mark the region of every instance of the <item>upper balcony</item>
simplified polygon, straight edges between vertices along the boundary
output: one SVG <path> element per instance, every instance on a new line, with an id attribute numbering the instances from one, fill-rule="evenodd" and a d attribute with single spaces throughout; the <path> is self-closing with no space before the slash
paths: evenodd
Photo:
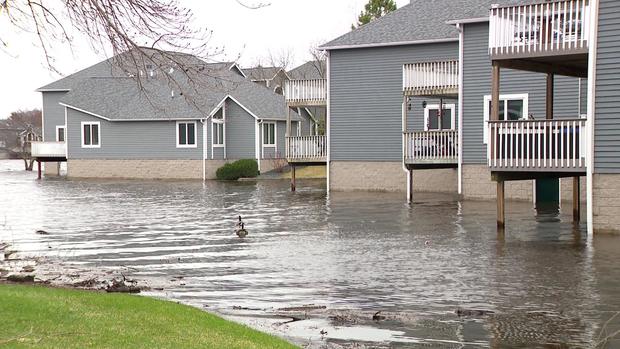
<path id="1" fill-rule="evenodd" d="M 285 87 L 284 94 L 288 105 L 292 107 L 315 106 L 325 106 L 327 103 L 327 79 L 319 79 L 317 80 L 290 80 L 285 82 Z"/>
<path id="2" fill-rule="evenodd" d="M 49 160 L 49 161 L 53 160 L 58 161 L 66 160 L 67 154 L 67 148 L 65 142 L 31 142 L 31 153 L 32 157 L 42 161 Z"/>
<path id="3" fill-rule="evenodd" d="M 458 96 L 459 88 L 459 64 L 458 60 L 449 60 L 447 61 L 424 62 L 407 64 L 403 65 L 403 91 L 406 96 L 438 96 L 436 97 L 446 96 L 451 97 Z"/>
<path id="4" fill-rule="evenodd" d="M 493 60 L 545 57 L 547 61 L 556 61 L 558 56 L 570 56 L 563 59 L 573 60 L 588 53 L 588 40 L 591 28 L 589 17 L 590 8 L 588 0 L 556 0 L 534 4 L 517 6 L 495 7 L 491 9 L 490 16 L 489 41 L 489 54 Z"/>

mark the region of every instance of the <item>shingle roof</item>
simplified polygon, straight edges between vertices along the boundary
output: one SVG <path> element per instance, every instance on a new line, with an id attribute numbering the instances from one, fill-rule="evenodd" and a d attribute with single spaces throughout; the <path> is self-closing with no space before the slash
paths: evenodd
<path id="1" fill-rule="evenodd" d="M 273 79 L 282 68 L 280 67 L 270 67 L 256 66 L 258 67 L 244 68 L 242 69 L 249 79 L 254 80 L 269 80 Z"/>
<path id="2" fill-rule="evenodd" d="M 309 61 L 289 71 L 288 74 L 292 79 L 301 80 L 306 80 L 325 79 L 326 65 L 326 61 Z"/>
<path id="3" fill-rule="evenodd" d="M 487 17 L 492 4 L 509 5 L 534 3 L 542 0 L 411 0 L 410 4 L 404 6 L 399 9 L 339 37 L 323 45 L 323 49 L 333 49 L 360 46 L 367 46 L 387 44 L 403 44 L 420 42 L 454 40 L 458 40 L 458 32 L 455 26 L 447 24 L 447 21 Z"/>
<path id="4" fill-rule="evenodd" d="M 71 89 L 60 102 L 112 120 L 150 120 L 173 119 L 197 119 L 206 118 L 219 104 L 225 97 L 230 96 L 240 103 L 259 119 L 285 120 L 287 115 L 284 97 L 250 81 L 230 70 L 227 64 L 207 64 L 195 57 L 186 57 L 189 69 L 183 72 L 179 69 L 167 74 L 160 73 L 154 78 L 143 77 L 139 80 L 130 77 L 111 74 L 102 77 L 98 75 L 100 64 L 93 66 L 92 76 L 87 69 L 62 80 L 57 86 L 67 87 Z M 171 84 L 168 75 L 174 79 Z M 109 62 L 107 72 L 111 72 Z"/>

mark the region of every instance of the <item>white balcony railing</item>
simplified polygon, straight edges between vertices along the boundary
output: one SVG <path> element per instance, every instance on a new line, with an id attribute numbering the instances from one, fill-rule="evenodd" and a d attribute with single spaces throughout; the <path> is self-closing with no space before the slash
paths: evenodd
<path id="1" fill-rule="evenodd" d="M 287 103 L 292 104 L 321 105 L 327 104 L 327 80 L 323 79 L 317 80 L 290 80 L 285 82 L 285 90 L 284 92 Z"/>
<path id="2" fill-rule="evenodd" d="M 298 136 L 294 137 L 286 137 L 286 157 L 289 162 L 325 162 L 327 159 L 327 142 L 325 136 Z"/>
<path id="3" fill-rule="evenodd" d="M 557 0 L 537 4 L 492 8 L 490 16 L 489 45 L 489 52 L 491 56 L 502 56 L 550 54 L 568 54 L 580 51 L 586 52 L 588 45 L 588 39 L 590 28 L 589 13 L 590 9 L 589 0 Z"/>
<path id="4" fill-rule="evenodd" d="M 435 164 L 458 163 L 458 132 L 455 130 L 442 130 L 440 131 L 427 131 L 405 132 L 405 163 L 412 164 Z"/>
<path id="5" fill-rule="evenodd" d="M 66 142 L 31 142 L 31 155 L 34 157 L 39 157 L 41 158 L 45 157 L 62 158 L 66 158 L 67 153 Z"/>
<path id="6" fill-rule="evenodd" d="M 403 90 L 406 94 L 413 95 L 426 95 L 457 94 L 459 85 L 459 64 L 458 60 L 451 60 L 449 61 L 428 62 L 407 64 L 403 65 Z"/>
<path id="7" fill-rule="evenodd" d="M 487 144 L 488 163 L 491 168 L 497 170 L 513 170 L 520 171 L 537 170 L 579 172 L 584 171 L 586 166 L 586 155 L 587 121 L 583 119 L 560 119 L 556 120 L 530 121 L 488 121 L 489 137 Z"/>

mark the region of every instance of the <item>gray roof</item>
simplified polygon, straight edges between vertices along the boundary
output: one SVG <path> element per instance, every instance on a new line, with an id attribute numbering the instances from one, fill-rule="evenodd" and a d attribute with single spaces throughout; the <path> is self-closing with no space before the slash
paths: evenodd
<path id="1" fill-rule="evenodd" d="M 404 6 L 399 9 L 339 37 L 323 45 L 323 49 L 334 49 L 361 46 L 409 44 L 420 42 L 458 40 L 458 32 L 455 26 L 447 24 L 448 21 L 488 17 L 491 4 L 509 5 L 524 4 L 539 2 L 542 0 L 411 0 L 411 3 Z"/>
<path id="2" fill-rule="evenodd" d="M 185 71 L 178 69 L 170 73 L 159 72 L 154 78 L 143 77 L 139 79 L 111 74 L 105 77 L 97 76 L 99 64 L 92 67 L 92 75 L 88 69 L 64 79 L 63 87 L 70 87 L 70 91 L 61 99 L 61 103 L 92 113 L 111 120 L 154 120 L 177 119 L 197 119 L 206 118 L 227 96 L 232 98 L 247 109 L 259 119 L 286 120 L 286 104 L 283 96 L 274 93 L 270 90 L 258 85 L 230 70 L 228 64 L 207 64 L 195 57 L 187 57 L 190 63 Z M 298 117 L 295 113 L 293 117 L 296 121 Z"/>
<path id="3" fill-rule="evenodd" d="M 288 74 L 291 79 L 300 80 L 308 80 L 325 79 L 326 65 L 326 61 L 309 61 L 289 71 Z"/>
<path id="4" fill-rule="evenodd" d="M 274 78 L 282 68 L 280 67 L 270 67 L 256 66 L 258 67 L 244 68 L 242 69 L 249 79 L 254 80 L 270 80 Z"/>

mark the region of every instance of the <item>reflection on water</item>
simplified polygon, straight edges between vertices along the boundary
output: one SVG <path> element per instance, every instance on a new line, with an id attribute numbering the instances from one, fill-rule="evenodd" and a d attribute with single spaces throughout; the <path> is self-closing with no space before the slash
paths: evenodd
<path id="1" fill-rule="evenodd" d="M 591 246 L 586 245 L 585 226 L 572 225 L 570 212 L 540 213 L 536 216 L 531 204 L 507 202 L 507 229 L 500 239 L 495 229 L 495 202 L 459 201 L 448 195 L 418 194 L 414 205 L 406 205 L 401 194 L 373 193 L 334 193 L 326 198 L 323 182 L 302 183 L 297 193 L 289 193 L 287 182 L 232 183 L 33 180 L 36 175 L 10 170 L 14 168 L 10 162 L 0 162 L 0 240 L 14 243 L 17 249 L 33 255 L 58 256 L 68 261 L 93 266 L 127 266 L 140 278 L 184 281 L 169 284 L 161 295 L 219 312 L 257 326 L 273 320 L 263 311 L 244 313 L 238 309 L 275 309 L 308 304 L 325 305 L 324 317 L 291 323 L 275 330 L 302 343 L 312 340 L 374 342 L 373 346 L 417 347 L 423 344 L 433 347 L 589 347 L 596 343 L 602 324 L 619 308 L 620 265 L 618 261 L 620 238 L 599 236 Z M 243 241 L 234 236 L 233 225 L 238 214 L 242 215 L 251 236 Z M 491 311 L 460 318 L 454 313 L 457 308 Z M 371 320 L 378 310 L 387 318 L 383 321 Z M 45 236 L 33 234 L 39 228 L 52 233 Z M 607 326 L 616 330 L 620 324 L 616 320 Z M 620 347 L 620 341 L 609 343 L 609 348 Z M 330 326 L 322 336 L 318 330 Z"/>

